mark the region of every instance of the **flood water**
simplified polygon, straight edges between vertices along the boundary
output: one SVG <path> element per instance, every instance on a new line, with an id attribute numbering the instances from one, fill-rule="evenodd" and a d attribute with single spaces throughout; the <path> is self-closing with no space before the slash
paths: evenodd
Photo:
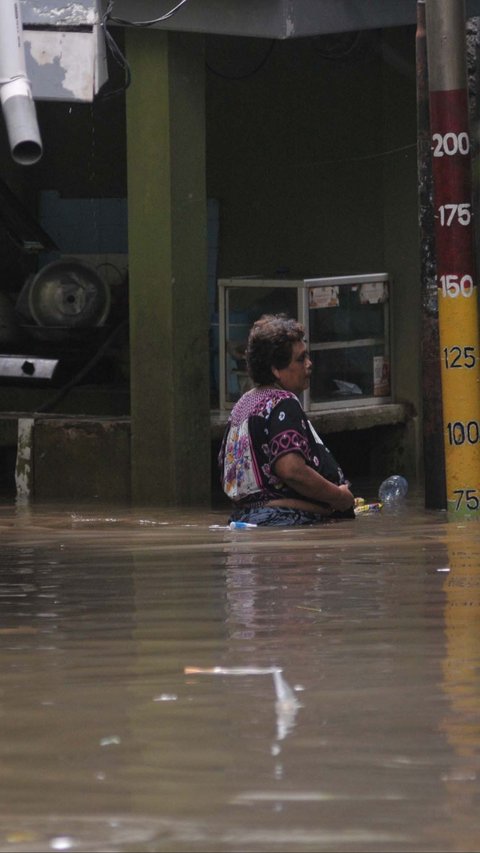
<path id="1" fill-rule="evenodd" d="M 445 513 L 425 510 L 421 494 L 413 492 L 397 508 L 322 527 L 229 531 L 226 511 L 53 507 L 1 505 L 0 658 L 0 851 L 8 851 L 327 851 L 477 851 L 480 844 L 480 526 L 477 521 L 448 521 Z"/>

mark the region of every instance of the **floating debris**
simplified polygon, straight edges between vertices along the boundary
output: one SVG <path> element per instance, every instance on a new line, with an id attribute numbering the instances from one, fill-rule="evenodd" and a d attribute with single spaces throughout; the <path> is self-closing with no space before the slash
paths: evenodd
<path id="1" fill-rule="evenodd" d="M 354 512 L 355 516 L 364 513 L 375 513 L 381 511 L 383 507 L 383 503 L 379 502 L 367 503 L 364 502 L 356 504 L 354 508 Z"/>
<path id="2" fill-rule="evenodd" d="M 257 667 L 253 666 L 237 667 L 224 667 L 200 668 L 191 666 L 183 668 L 186 675 L 199 674 L 227 675 L 240 676 L 263 675 L 272 675 L 276 697 L 275 707 L 277 720 L 277 740 L 283 740 L 292 728 L 294 724 L 297 711 L 301 706 L 296 698 L 292 689 L 283 677 L 281 668 L 276 666 L 270 667 Z"/>
<path id="3" fill-rule="evenodd" d="M 105 737 L 100 740 L 100 745 L 102 746 L 106 746 L 114 744 L 118 744 L 122 743 L 120 737 L 116 736 L 108 736 L 110 737 Z"/>

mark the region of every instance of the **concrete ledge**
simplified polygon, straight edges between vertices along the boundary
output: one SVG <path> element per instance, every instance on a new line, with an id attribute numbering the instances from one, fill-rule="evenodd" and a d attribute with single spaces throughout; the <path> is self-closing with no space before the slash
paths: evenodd
<path id="1" fill-rule="evenodd" d="M 16 449 L 15 481 L 18 497 L 43 501 L 78 501 L 87 500 L 128 502 L 130 498 L 131 462 L 130 446 L 131 434 L 131 417 L 9 412 L 0 414 L 0 447 Z M 414 450 L 408 451 L 415 460 L 409 465 L 415 467 L 418 453 L 416 433 L 411 437 L 412 427 L 418 420 L 411 405 L 402 402 L 381 405 L 308 412 L 309 417 L 321 436 L 329 435 L 329 446 L 335 453 L 335 440 L 342 442 L 341 455 L 342 461 L 351 450 L 352 442 L 345 440 L 345 433 L 357 430 L 362 432 L 359 447 L 370 469 L 406 466 L 408 443 L 412 444 Z M 217 442 L 221 440 L 228 418 L 228 412 L 211 411 L 211 440 Z M 353 469 L 355 462 L 354 458 L 349 464 Z"/>
<path id="2" fill-rule="evenodd" d="M 60 421 L 65 423 L 88 422 L 106 423 L 110 422 L 121 423 L 130 423 L 130 418 L 126 416 L 107 415 L 107 416 L 91 414 L 85 415 L 74 415 L 66 413 L 38 413 L 34 411 L 10 411 L 6 412 L 0 412 L 0 446 L 15 446 L 17 442 L 18 422 L 23 419 L 33 419 L 36 423 L 46 420 L 51 420 Z"/>
<path id="3" fill-rule="evenodd" d="M 369 428 L 371 427 L 407 423 L 416 414 L 410 403 L 390 403 L 387 404 L 307 412 L 308 416 L 319 432 L 324 434 Z M 84 415 L 73 415 L 66 413 L 17 412 L 0 412 L 0 445 L 15 445 L 17 440 L 17 423 L 20 418 L 33 418 L 36 423 L 45 420 L 54 420 L 65 424 L 73 422 L 122 423 L 130 424 L 130 417 L 110 415 L 106 416 L 92 414 Z M 221 439 L 228 419 L 228 413 L 213 409 L 210 414 L 211 436 L 212 440 Z"/>
<path id="4" fill-rule="evenodd" d="M 415 414 L 412 404 L 407 403 L 391 403 L 386 404 L 306 412 L 313 425 L 321 435 L 343 432 L 353 430 L 367 429 L 373 427 L 407 423 Z M 211 423 L 212 439 L 221 439 L 228 419 L 228 412 L 211 411 Z"/>

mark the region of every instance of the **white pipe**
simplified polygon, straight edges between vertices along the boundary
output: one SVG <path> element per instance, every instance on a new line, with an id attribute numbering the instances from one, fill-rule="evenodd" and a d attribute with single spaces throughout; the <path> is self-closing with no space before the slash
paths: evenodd
<path id="1" fill-rule="evenodd" d="M 22 21 L 19 0 L 0 0 L 0 99 L 8 135 L 12 157 L 20 165 L 32 165 L 40 159 L 43 150 L 30 83 L 27 77 L 24 50 Z"/>

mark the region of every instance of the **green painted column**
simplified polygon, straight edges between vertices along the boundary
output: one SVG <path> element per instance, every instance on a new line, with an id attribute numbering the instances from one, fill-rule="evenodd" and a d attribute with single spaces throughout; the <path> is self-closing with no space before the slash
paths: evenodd
<path id="1" fill-rule="evenodd" d="M 130 29 L 126 30 L 126 49 L 133 79 L 127 93 L 127 125 L 129 258 L 132 500 L 135 505 L 204 505 L 210 502 L 210 444 L 206 186 L 205 175 L 205 81 L 203 36 Z"/>

